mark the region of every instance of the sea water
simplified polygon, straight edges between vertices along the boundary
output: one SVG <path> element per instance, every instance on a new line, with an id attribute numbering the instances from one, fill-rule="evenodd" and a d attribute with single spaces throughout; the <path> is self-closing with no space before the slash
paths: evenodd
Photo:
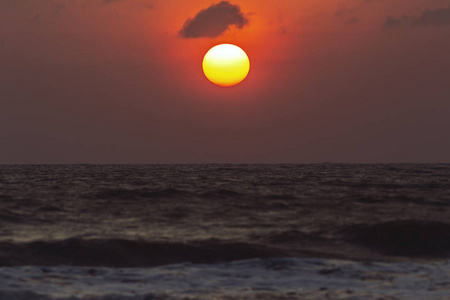
<path id="1" fill-rule="evenodd" d="M 314 164 L 304 165 L 0 165 L 0 299 L 358 299 L 450 299 L 450 164 L 355 165 L 347 164 Z"/>

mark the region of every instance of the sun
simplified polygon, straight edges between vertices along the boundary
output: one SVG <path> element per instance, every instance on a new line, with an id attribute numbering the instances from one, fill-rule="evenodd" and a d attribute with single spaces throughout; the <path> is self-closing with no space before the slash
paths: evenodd
<path id="1" fill-rule="evenodd" d="M 247 54 L 238 46 L 230 44 L 221 44 L 211 48 L 204 57 L 203 62 L 203 70 L 205 75 L 208 79 L 210 81 L 218 86 L 229 87 L 236 85 L 244 80 L 248 75 L 250 68 L 250 63 Z"/>

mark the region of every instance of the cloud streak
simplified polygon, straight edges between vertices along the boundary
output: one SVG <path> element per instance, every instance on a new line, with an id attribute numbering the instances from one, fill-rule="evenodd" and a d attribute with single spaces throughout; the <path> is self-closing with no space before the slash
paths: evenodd
<path id="1" fill-rule="evenodd" d="M 384 24 L 384 28 L 388 28 L 405 27 L 403 26 L 412 27 L 416 27 L 439 26 L 450 26 L 450 8 L 446 8 L 433 10 L 428 9 L 423 11 L 419 17 L 412 17 L 403 15 L 402 17 L 398 18 L 393 18 L 388 16 Z"/>
<path id="2" fill-rule="evenodd" d="M 182 29 L 180 30 L 179 35 L 184 38 L 200 38 L 205 37 L 212 38 L 217 37 L 224 33 L 230 26 L 235 26 L 240 29 L 248 24 L 248 20 L 241 11 L 239 6 L 231 4 L 227 1 L 221 1 L 220 3 L 212 5 L 206 9 L 201 10 L 194 18 L 189 18 L 185 23 Z"/>

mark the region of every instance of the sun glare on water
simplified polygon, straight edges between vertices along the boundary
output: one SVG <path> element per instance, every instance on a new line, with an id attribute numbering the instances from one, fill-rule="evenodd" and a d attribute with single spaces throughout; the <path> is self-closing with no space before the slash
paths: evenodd
<path id="1" fill-rule="evenodd" d="M 250 69 L 250 63 L 247 55 L 240 47 L 230 44 L 220 44 L 210 49 L 206 54 L 203 60 L 203 70 L 206 77 L 214 84 L 225 87 L 230 87 L 236 85 L 244 80 L 247 76 Z"/>

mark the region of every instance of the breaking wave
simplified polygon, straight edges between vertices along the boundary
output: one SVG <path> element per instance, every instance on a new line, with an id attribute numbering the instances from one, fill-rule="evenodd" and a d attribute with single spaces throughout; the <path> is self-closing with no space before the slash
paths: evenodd
<path id="1" fill-rule="evenodd" d="M 229 243 L 211 240 L 188 243 L 172 243 L 137 241 L 118 239 L 93 239 L 89 240 L 77 238 L 65 239 L 67 240 L 47 242 L 40 241 L 20 244 L 0 243 L 0 266 L 38 265 L 43 266 L 69 265 L 78 266 L 130 267 L 148 267 L 186 262 L 197 263 L 216 263 L 255 258 L 267 258 L 283 255 L 278 251 L 265 246 L 243 243 Z"/>

